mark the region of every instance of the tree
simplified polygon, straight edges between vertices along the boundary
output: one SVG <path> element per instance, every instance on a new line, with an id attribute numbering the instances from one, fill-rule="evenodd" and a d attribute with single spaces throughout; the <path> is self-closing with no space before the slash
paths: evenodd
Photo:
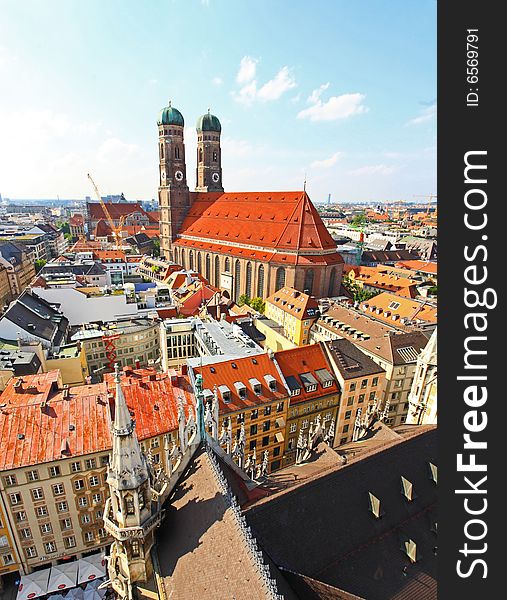
<path id="1" fill-rule="evenodd" d="M 70 226 L 68 222 L 58 222 L 57 224 L 57 228 L 58 226 L 64 234 L 70 234 Z"/>
<path id="2" fill-rule="evenodd" d="M 238 305 L 241 306 L 245 305 L 250 305 L 250 298 L 245 294 L 241 294 L 238 300 Z"/>
<path id="3" fill-rule="evenodd" d="M 249 306 L 253 309 L 262 314 L 264 314 L 265 308 L 265 303 L 263 299 L 259 297 L 255 297 L 250 300 Z"/>
<path id="4" fill-rule="evenodd" d="M 34 266 L 35 264 L 35 269 L 37 273 L 42 269 L 47 262 L 45 259 L 39 259 L 35 261 Z"/>
<path id="5" fill-rule="evenodd" d="M 354 216 L 351 223 L 353 227 L 359 227 L 367 223 L 367 219 L 364 213 L 360 213 L 362 214 L 356 215 Z"/>
<path id="6" fill-rule="evenodd" d="M 351 279 L 350 276 L 347 275 L 343 277 L 343 284 L 346 289 L 351 293 L 352 297 L 355 302 L 363 302 L 368 300 L 377 295 L 378 292 L 372 291 L 367 290 L 360 286 Z"/>

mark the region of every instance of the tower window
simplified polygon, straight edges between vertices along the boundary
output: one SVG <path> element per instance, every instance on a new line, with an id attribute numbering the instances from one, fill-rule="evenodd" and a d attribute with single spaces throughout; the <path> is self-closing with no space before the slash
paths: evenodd
<path id="1" fill-rule="evenodd" d="M 178 146 L 176 146 L 175 149 L 175 158 L 178 159 L 180 158 L 180 150 Z"/>
<path id="2" fill-rule="evenodd" d="M 203 152 L 201 147 L 198 152 L 198 159 L 201 164 L 203 161 Z"/>
<path id="3" fill-rule="evenodd" d="M 138 541 L 136 540 L 132 540 L 131 544 L 132 556 L 135 557 L 139 557 L 140 555 L 140 546 Z"/>
<path id="4" fill-rule="evenodd" d="M 215 161 L 216 163 L 217 159 L 217 153 L 215 150 L 213 153 L 213 161 Z"/>
<path id="5" fill-rule="evenodd" d="M 160 146 L 160 154 L 162 159 L 164 159 L 165 155 L 164 154 L 164 146 L 162 143 Z"/>

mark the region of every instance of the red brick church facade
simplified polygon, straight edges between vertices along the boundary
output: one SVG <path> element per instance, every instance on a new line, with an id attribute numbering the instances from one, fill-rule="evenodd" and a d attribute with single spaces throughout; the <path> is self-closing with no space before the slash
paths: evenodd
<path id="1" fill-rule="evenodd" d="M 221 128 L 219 120 L 208 112 L 197 121 L 198 146 L 197 151 L 197 184 L 195 193 L 190 191 L 186 182 L 186 174 L 183 115 L 170 105 L 159 114 L 159 161 L 160 180 L 159 191 L 161 252 L 165 257 L 202 274 L 214 285 L 221 288 L 236 300 L 243 294 L 265 298 L 285 285 L 322 297 L 338 295 L 342 281 L 343 260 L 337 251 L 336 246 L 306 192 L 241 192 L 225 193 L 222 186 L 221 152 L 220 143 Z"/>

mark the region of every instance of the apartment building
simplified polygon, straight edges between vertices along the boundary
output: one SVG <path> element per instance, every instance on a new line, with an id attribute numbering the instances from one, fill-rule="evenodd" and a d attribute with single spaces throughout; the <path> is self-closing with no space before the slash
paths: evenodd
<path id="1" fill-rule="evenodd" d="M 290 287 L 283 287 L 266 299 L 265 316 L 275 322 L 283 328 L 285 337 L 298 346 L 308 345 L 310 338 L 310 329 L 319 316 L 319 310 L 318 303 L 314 297 Z"/>
<path id="2" fill-rule="evenodd" d="M 71 387 L 63 386 L 59 371 L 11 379 L 0 399 L 0 438 L 3 442 L 0 462 L 0 574 L 16 570 L 23 574 L 92 552 L 103 551 L 111 541 L 104 527 L 103 512 L 109 489 L 106 482 L 107 470 L 112 444 L 110 424 L 114 414 L 114 384 L 110 378 L 104 383 Z M 122 386 L 129 408 L 135 416 L 137 434 L 143 450 L 149 455 L 156 471 L 159 464 L 164 467 L 171 458 L 172 442 L 178 442 L 178 407 L 181 402 L 186 415 L 195 415 L 195 400 L 189 383 L 175 374 L 158 374 L 152 370 L 136 371 L 125 369 L 122 378 Z"/>
<path id="3" fill-rule="evenodd" d="M 369 405 L 377 405 L 382 402 L 382 393 L 385 386 L 385 370 L 367 356 L 351 342 L 345 339 L 340 339 L 327 342 L 322 345 L 332 369 L 341 389 L 342 398 L 336 422 L 336 432 L 334 440 L 335 446 L 352 441 L 355 422 L 359 410 L 366 411 Z"/>
<path id="4" fill-rule="evenodd" d="M 329 431 L 332 423 L 336 423 L 340 407 L 341 391 L 337 380 L 333 373 L 323 350 L 319 344 L 314 344 L 304 348 L 296 348 L 275 353 L 275 359 L 285 379 L 289 393 L 289 404 L 286 429 L 286 442 L 284 458 L 284 466 L 294 463 L 298 439 L 301 432 L 307 436 L 311 425 L 316 425 L 318 418 L 325 432 Z"/>
<path id="5" fill-rule="evenodd" d="M 198 373 L 202 376 L 205 402 L 211 402 L 215 389 L 219 405 L 219 427 L 231 431 L 231 446 L 239 437 L 243 425 L 245 433 L 245 457 L 256 451 L 257 461 L 261 461 L 264 451 L 268 450 L 269 472 L 275 471 L 282 467 L 285 448 L 287 413 L 289 401 L 286 385 L 282 375 L 275 361 L 267 354 L 259 354 L 254 356 L 233 359 L 202 366 L 194 365 L 190 367 L 190 376 L 193 381 Z"/>
<path id="6" fill-rule="evenodd" d="M 7 270 L 12 298 L 14 298 L 20 295 L 32 280 L 35 276 L 34 258 L 30 252 L 22 246 L 10 241 L 0 243 L 0 262 Z"/>

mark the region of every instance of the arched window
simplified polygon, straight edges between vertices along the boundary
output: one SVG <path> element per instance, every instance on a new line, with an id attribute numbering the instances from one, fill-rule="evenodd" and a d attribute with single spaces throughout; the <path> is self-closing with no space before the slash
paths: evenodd
<path id="1" fill-rule="evenodd" d="M 160 144 L 160 153 L 161 159 L 164 159 L 164 144 Z"/>
<path id="2" fill-rule="evenodd" d="M 203 152 L 202 148 L 199 148 L 198 153 L 198 160 L 201 164 L 203 161 Z"/>
<path id="3" fill-rule="evenodd" d="M 211 261 L 209 253 L 207 254 L 205 260 L 205 276 L 208 281 L 209 283 L 210 281 Z"/>
<path id="4" fill-rule="evenodd" d="M 331 271 L 329 283 L 328 292 L 328 296 L 330 296 L 330 297 L 335 295 L 334 286 L 335 288 L 336 272 L 336 268 L 333 268 Z"/>
<path id="5" fill-rule="evenodd" d="M 227 257 L 225 260 L 225 269 L 223 269 L 227 272 L 229 272 L 231 271 L 230 264 L 230 259 Z"/>
<path id="6" fill-rule="evenodd" d="M 176 146 L 175 149 L 174 154 L 175 152 L 175 158 L 178 159 L 180 158 L 180 150 L 178 146 Z"/>
<path id="7" fill-rule="evenodd" d="M 283 287 L 284 287 L 285 283 L 285 270 L 282 266 L 277 269 L 276 275 L 275 286 L 275 291 L 277 291 Z"/>
<path id="8" fill-rule="evenodd" d="M 216 287 L 220 287 L 220 265 L 219 256 L 215 256 L 215 271 L 214 284 Z"/>
<path id="9" fill-rule="evenodd" d="M 257 296 L 261 298 L 263 298 L 264 290 L 264 267 L 261 263 L 258 270 L 257 291 Z"/>
<path id="10" fill-rule="evenodd" d="M 234 300 L 236 301 L 238 300 L 240 295 L 241 295 L 241 265 L 240 260 L 237 260 L 235 264 L 234 283 Z"/>
<path id="11" fill-rule="evenodd" d="M 125 496 L 125 511 L 127 515 L 134 515 L 135 513 L 135 509 L 134 500 L 132 495 L 129 494 Z"/>
<path id="12" fill-rule="evenodd" d="M 190 251 L 189 254 L 189 268 L 190 270 L 194 270 L 194 256 L 193 251 Z"/>
<path id="13" fill-rule="evenodd" d="M 185 268 L 185 262 L 186 264 L 185 257 L 185 252 L 182 248 L 181 252 L 180 263 L 183 268 Z"/>
<path id="14" fill-rule="evenodd" d="M 249 299 L 250 298 L 252 297 L 251 283 L 252 285 L 252 266 L 251 262 L 248 262 L 246 266 L 246 286 L 245 293 Z"/>
<path id="15" fill-rule="evenodd" d="M 201 252 L 197 253 L 197 269 L 198 273 L 202 274 L 202 265 Z"/>
<path id="16" fill-rule="evenodd" d="M 308 269 L 305 274 L 304 287 L 304 292 L 309 293 L 307 294 L 312 294 L 313 288 L 314 275 L 314 271 L 312 269 Z"/>

